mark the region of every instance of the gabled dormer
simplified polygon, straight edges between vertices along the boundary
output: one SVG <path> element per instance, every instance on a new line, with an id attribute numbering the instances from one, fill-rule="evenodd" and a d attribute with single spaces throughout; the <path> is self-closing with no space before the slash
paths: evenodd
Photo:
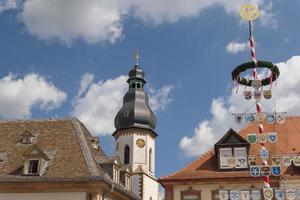
<path id="1" fill-rule="evenodd" d="M 22 135 L 21 142 L 23 144 L 32 144 L 34 140 L 34 136 L 35 137 L 31 132 L 32 131 L 26 130 L 25 130 Z"/>
<path id="2" fill-rule="evenodd" d="M 40 175 L 41 173 L 42 163 L 45 163 L 45 161 L 49 161 L 49 158 L 35 145 L 34 144 L 31 148 L 26 151 L 23 155 L 25 157 L 25 161 L 23 170 L 23 174 L 26 175 Z"/>
<path id="3" fill-rule="evenodd" d="M 248 167 L 247 156 L 249 152 L 250 147 L 250 143 L 236 132 L 232 129 L 230 129 L 215 145 L 215 151 L 218 163 L 218 169 L 221 170 L 227 170 L 225 169 L 236 170 L 247 169 Z"/>

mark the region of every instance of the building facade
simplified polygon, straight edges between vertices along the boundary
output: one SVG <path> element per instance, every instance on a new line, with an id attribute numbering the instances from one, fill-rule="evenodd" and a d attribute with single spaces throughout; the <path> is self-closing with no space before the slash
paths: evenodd
<path id="1" fill-rule="evenodd" d="M 155 176 L 155 139 L 157 135 L 154 130 L 156 126 L 156 118 L 149 105 L 149 99 L 147 94 L 144 90 L 144 86 L 146 82 L 144 78 L 144 72 L 137 63 L 129 72 L 128 85 L 128 90 L 123 99 L 123 106 L 119 111 L 115 118 L 115 123 L 116 131 L 112 134 L 115 138 L 115 156 L 119 157 L 122 164 L 130 169 L 132 173 L 132 191 L 142 199 L 147 200 L 158 200 L 159 188 L 159 184 Z"/>
<path id="2" fill-rule="evenodd" d="M 254 122 L 243 129 L 238 133 L 231 129 L 215 144 L 213 149 L 200 156 L 194 161 L 182 169 L 170 175 L 160 178 L 159 181 L 165 189 L 165 200 L 196 200 L 243 199 L 264 199 L 264 193 L 262 189 L 264 186 L 262 173 L 270 173 L 270 184 L 272 189 L 273 197 L 268 199 L 276 199 L 280 200 L 291 199 L 295 200 L 300 199 L 300 131 L 300 117 L 287 117 L 285 123 L 264 123 L 264 129 L 267 134 L 267 141 L 264 142 L 264 146 L 269 150 L 269 156 L 268 161 L 271 171 L 260 169 L 261 174 L 257 174 L 254 170 L 250 173 L 251 166 L 262 166 L 258 141 L 252 140 L 250 145 L 249 136 L 257 132 L 257 123 Z M 231 198 L 229 194 L 234 194 L 237 196 Z M 280 169 L 280 171 L 275 171 L 275 169 Z M 272 135 L 277 137 L 271 137 Z"/>

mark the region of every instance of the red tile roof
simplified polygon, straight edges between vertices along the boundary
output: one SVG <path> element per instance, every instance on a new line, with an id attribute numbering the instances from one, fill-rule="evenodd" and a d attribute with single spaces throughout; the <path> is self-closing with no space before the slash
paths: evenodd
<path id="1" fill-rule="evenodd" d="M 171 174 L 160 178 L 160 182 L 162 183 L 166 181 L 197 180 L 202 181 L 200 180 L 208 179 L 210 180 L 224 178 L 252 178 L 248 170 L 244 171 L 224 171 L 218 170 L 217 165 L 217 161 L 214 149 L 209 151 L 199 157 L 191 163 L 186 166 L 177 172 Z M 285 123 L 281 124 L 276 123 L 272 124 L 264 123 L 264 128 L 265 132 L 277 132 L 278 136 L 278 142 L 274 144 L 268 143 L 264 144 L 269 151 L 271 156 L 278 155 L 280 156 L 285 155 L 294 154 L 300 153 L 300 115 L 295 117 L 287 117 Z M 300 169 L 292 165 L 287 168 L 283 167 L 282 169 L 283 173 L 282 176 L 287 176 L 300 177 Z M 258 126 L 256 122 L 254 122 L 243 129 L 239 132 L 242 137 L 246 139 L 248 133 L 258 133 Z M 259 156 L 259 151 L 260 147 L 259 143 L 255 143 L 257 144 L 251 145 L 249 155 L 256 155 L 258 161 L 260 160 Z"/>

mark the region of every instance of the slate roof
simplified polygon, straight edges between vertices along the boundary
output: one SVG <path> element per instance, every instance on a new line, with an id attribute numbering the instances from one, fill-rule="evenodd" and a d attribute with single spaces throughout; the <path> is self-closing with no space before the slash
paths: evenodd
<path id="1" fill-rule="evenodd" d="M 214 149 L 212 149 L 201 155 L 195 160 L 180 170 L 167 176 L 161 177 L 159 181 L 163 184 L 164 182 L 171 181 L 179 182 L 185 180 L 198 181 L 207 180 L 211 180 L 211 181 L 224 178 L 229 178 L 233 179 L 237 178 L 253 178 L 250 174 L 248 170 L 240 171 L 224 171 L 218 170 L 217 164 L 217 160 Z M 270 155 L 294 155 L 300 153 L 300 116 L 295 116 L 293 117 L 287 117 L 285 123 L 281 124 L 276 123 L 272 124 L 264 123 L 264 128 L 265 132 L 277 132 L 278 136 L 278 142 L 274 144 L 270 144 L 268 141 L 265 145 L 270 152 Z M 292 164 L 291 166 L 286 168 L 281 164 L 283 173 L 281 178 L 285 177 L 294 178 L 300 178 L 300 168 L 296 167 Z M 239 132 L 242 137 L 246 139 L 248 133 L 258 133 L 257 123 L 253 123 L 248 126 Z M 255 144 L 250 146 L 250 150 L 249 155 L 256 155 L 258 161 L 260 160 L 259 156 L 259 151 L 260 147 L 258 142 Z M 275 177 L 271 177 L 271 179 Z"/>
<path id="2" fill-rule="evenodd" d="M 29 120 L 0 121 L 0 161 L 0 182 L 11 181 L 37 181 L 41 180 L 45 181 L 62 180 L 100 180 L 112 185 L 112 181 L 109 175 L 105 173 L 101 167 L 101 163 L 110 159 L 99 146 L 99 150 L 94 149 L 92 145 L 93 137 L 84 124 L 75 118 L 67 118 L 64 119 Z M 26 157 L 33 149 L 38 153 L 42 154 L 47 162 L 41 176 L 23 176 L 23 169 Z M 24 135 L 30 136 L 29 131 L 35 137 L 32 144 L 24 144 L 21 142 Z M 138 199 L 133 193 L 131 199 Z M 124 190 L 124 193 L 131 194 Z"/>

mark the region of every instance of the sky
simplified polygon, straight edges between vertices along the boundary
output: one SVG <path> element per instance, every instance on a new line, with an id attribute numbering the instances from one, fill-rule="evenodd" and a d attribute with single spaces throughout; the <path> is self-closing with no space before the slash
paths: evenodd
<path id="1" fill-rule="evenodd" d="M 76 117 L 84 123 L 94 136 L 99 136 L 101 146 L 107 154 L 112 155 L 114 150 L 114 140 L 111 135 L 114 130 L 113 120 L 122 103 L 122 99 L 127 89 L 127 73 L 135 65 L 135 49 L 140 48 L 140 65 L 146 73 L 146 90 L 150 97 L 150 104 L 157 117 L 156 162 L 156 176 L 161 177 L 178 170 L 212 147 L 229 128 L 240 129 L 233 121 L 232 112 L 244 112 L 253 104 L 242 97 L 243 88 L 239 88 L 237 94 L 231 79 L 231 71 L 239 64 L 250 61 L 250 54 L 248 44 L 248 25 L 237 15 L 242 4 L 253 3 L 259 7 L 261 16 L 254 22 L 254 34 L 256 42 L 257 59 L 271 61 L 277 64 L 281 73 L 278 82 L 272 86 L 273 98 L 265 101 L 263 109 L 287 111 L 289 115 L 299 115 L 300 111 L 300 69 L 300 38 L 299 14 L 300 1 L 294 0 L 286 1 L 236 0 L 126 0 L 0 0 L 0 119 L 38 119 Z M 269 72 L 259 71 L 260 77 Z"/>

